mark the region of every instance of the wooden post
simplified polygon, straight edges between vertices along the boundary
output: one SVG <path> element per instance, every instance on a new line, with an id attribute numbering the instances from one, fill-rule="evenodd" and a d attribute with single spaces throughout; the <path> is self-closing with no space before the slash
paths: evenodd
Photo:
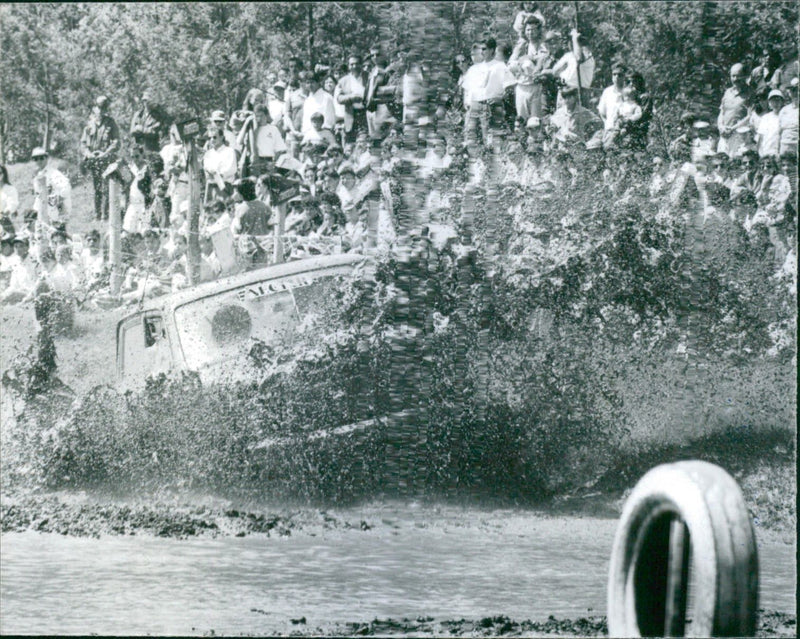
<path id="1" fill-rule="evenodd" d="M 576 58 L 576 69 L 578 88 L 578 105 L 583 107 L 582 100 L 581 66 L 582 48 L 576 37 L 576 51 L 572 51 Z M 574 29 L 579 32 L 578 13 L 578 2 L 573 2 L 575 14 L 574 19 Z"/>
<path id="2" fill-rule="evenodd" d="M 110 288 L 112 295 L 118 295 L 120 290 L 124 275 L 122 268 L 121 235 L 121 229 L 122 223 L 119 205 L 119 184 L 115 178 L 111 177 L 103 178 L 108 181 L 109 230 L 109 261 L 111 265 L 111 271 Z"/>
<path id="3" fill-rule="evenodd" d="M 282 203 L 275 206 L 278 216 L 278 222 L 275 227 L 273 258 L 273 263 L 278 264 L 283 262 L 285 258 L 283 250 L 282 237 L 284 233 L 284 228 L 287 204 L 286 203 Z"/>
<path id="4" fill-rule="evenodd" d="M 189 183 L 189 225 L 188 246 L 188 270 L 187 274 L 189 285 L 198 284 L 199 274 L 200 253 L 199 238 L 200 192 L 199 175 L 196 148 L 193 140 L 188 140 L 187 145 L 187 168 Z"/>

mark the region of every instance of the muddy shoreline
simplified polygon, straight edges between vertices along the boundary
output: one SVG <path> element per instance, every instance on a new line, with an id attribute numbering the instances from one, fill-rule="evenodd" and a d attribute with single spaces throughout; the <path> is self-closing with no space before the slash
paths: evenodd
<path id="1" fill-rule="evenodd" d="M 322 534 L 328 530 L 351 531 L 357 535 L 387 525 L 385 521 L 343 517 L 338 513 L 310 508 L 272 512 L 260 507 L 237 507 L 224 502 L 194 504 L 149 499 L 145 502 L 134 502 L 73 493 L 18 493 L 0 498 L 0 531 L 5 534 L 30 531 L 84 537 L 135 535 L 177 539 L 208 537 L 262 535 L 268 537 Z M 438 619 L 431 617 L 374 619 L 369 622 L 353 622 L 316 626 L 309 625 L 304 618 L 292 619 L 286 634 L 293 636 L 506 636 L 607 636 L 607 623 L 604 615 L 590 615 L 570 619 L 557 618 L 517 620 L 502 615 L 477 619 Z M 615 518 L 619 500 L 582 498 L 581 503 L 562 501 L 553 511 L 534 514 L 548 517 L 567 516 L 569 512 L 591 511 L 595 517 Z M 761 609 L 757 637 L 796 637 L 796 616 L 779 611 Z M 764 531 L 774 541 L 792 542 L 768 531 Z M 270 615 L 268 611 L 252 609 L 252 613 Z M 208 636 L 213 636 L 213 631 L 198 630 Z"/>

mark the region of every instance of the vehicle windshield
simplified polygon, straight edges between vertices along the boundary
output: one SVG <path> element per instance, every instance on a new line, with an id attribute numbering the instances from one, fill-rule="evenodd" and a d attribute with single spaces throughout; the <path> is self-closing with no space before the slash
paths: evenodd
<path id="1" fill-rule="evenodd" d="M 257 339 L 272 346 L 290 340 L 307 325 L 311 315 L 321 312 L 332 300 L 342 276 L 335 274 L 301 274 L 254 284 L 188 303 L 175 310 L 175 320 L 181 347 L 187 368 L 195 370 L 213 363 L 245 355 Z"/>

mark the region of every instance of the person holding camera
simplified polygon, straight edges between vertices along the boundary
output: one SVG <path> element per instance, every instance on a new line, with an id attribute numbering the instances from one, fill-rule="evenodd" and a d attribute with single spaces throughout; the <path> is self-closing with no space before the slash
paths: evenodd
<path id="1" fill-rule="evenodd" d="M 81 166 L 91 173 L 94 191 L 95 220 L 107 220 L 109 216 L 109 203 L 108 182 L 103 176 L 104 171 L 116 160 L 116 155 L 120 147 L 119 132 L 116 122 L 108 113 L 109 99 L 105 96 L 99 96 L 96 100 L 89 120 L 83 131 L 80 143 L 82 162 Z"/>

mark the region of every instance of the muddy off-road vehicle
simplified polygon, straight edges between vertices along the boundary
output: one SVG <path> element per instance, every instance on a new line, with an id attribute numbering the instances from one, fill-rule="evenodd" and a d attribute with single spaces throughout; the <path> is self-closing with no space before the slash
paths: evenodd
<path id="1" fill-rule="evenodd" d="M 174 372 L 191 371 L 198 373 L 203 382 L 231 381 L 245 378 L 253 371 L 247 355 L 254 344 L 271 345 L 289 336 L 301 326 L 306 315 L 315 312 L 336 286 L 340 278 L 350 275 L 359 264 L 364 262 L 364 256 L 342 254 L 311 258 L 279 264 L 205 283 L 150 301 L 135 313 L 122 319 L 117 326 L 116 359 L 119 382 L 123 388 L 140 387 L 148 376 Z"/>

